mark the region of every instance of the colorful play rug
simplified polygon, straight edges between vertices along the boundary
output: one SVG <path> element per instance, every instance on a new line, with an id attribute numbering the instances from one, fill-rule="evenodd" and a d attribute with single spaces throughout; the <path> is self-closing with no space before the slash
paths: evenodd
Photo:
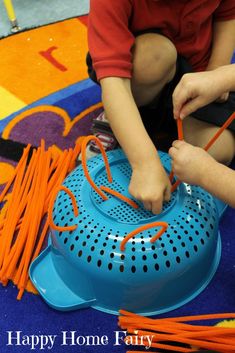
<path id="1" fill-rule="evenodd" d="M 31 143 L 35 147 L 39 146 L 41 138 L 45 139 L 46 147 L 53 145 L 58 153 L 66 148 L 73 147 L 79 136 L 90 134 L 91 119 L 102 109 L 100 101 L 100 89 L 87 78 L 85 59 L 87 48 L 86 16 L 25 32 L 0 40 L 0 62 L 1 66 L 0 87 L 0 130 L 1 134 L 0 147 L 0 182 L 2 186 L 10 177 L 25 145 Z M 6 287 L 0 286 L 0 302 L 1 306 L 0 323 L 0 351 L 4 353 L 12 352 L 19 353 L 50 351 L 58 353 L 83 352 L 87 353 L 126 352 L 130 347 L 124 344 L 125 330 L 123 332 L 117 325 L 117 317 L 90 308 L 71 312 L 58 312 L 48 307 L 39 296 L 26 292 L 20 302 L 16 300 L 17 290 L 11 283 Z M 222 243 L 222 256 L 219 268 L 213 280 L 203 292 L 191 302 L 165 316 L 177 316 L 229 312 L 235 312 L 235 248 L 234 235 L 235 223 L 234 210 L 228 208 L 220 224 Z M 149 348 L 149 352 L 157 351 Z"/>

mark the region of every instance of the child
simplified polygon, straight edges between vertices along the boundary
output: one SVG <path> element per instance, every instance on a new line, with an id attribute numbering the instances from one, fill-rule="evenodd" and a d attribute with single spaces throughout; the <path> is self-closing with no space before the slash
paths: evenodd
<path id="1" fill-rule="evenodd" d="M 173 159 L 173 170 L 179 179 L 186 182 L 199 185 L 207 190 L 233 207 L 235 207 L 235 171 L 219 163 L 201 148 L 194 147 L 183 141 L 174 141 L 169 153 Z M 176 118 L 184 118 L 195 110 L 212 101 L 219 97 L 225 92 L 235 89 L 235 65 L 228 65 L 213 71 L 207 72 L 188 74 L 184 76 L 176 88 L 173 95 L 174 114 Z"/>
<path id="2" fill-rule="evenodd" d="M 172 124 L 173 117 L 169 119 L 171 108 L 171 97 L 174 87 L 185 72 L 193 71 L 210 70 L 222 65 L 229 64 L 233 53 L 235 33 L 235 5 L 234 0 L 181 0 L 177 1 L 169 0 L 91 0 L 88 30 L 89 53 L 87 60 L 90 77 L 101 85 L 104 108 L 112 129 L 121 146 L 126 154 L 132 168 L 132 175 L 128 191 L 137 199 L 143 202 L 145 208 L 156 214 L 161 212 L 163 201 L 170 198 L 171 185 L 158 156 L 155 147 L 148 134 L 143 124 L 138 108 L 155 103 L 157 107 L 156 124 L 159 119 L 159 115 L 165 107 L 162 94 L 168 97 L 167 104 L 170 108 L 163 113 L 165 119 Z M 185 120 L 185 139 L 193 143 L 198 142 L 201 147 L 216 131 L 213 119 L 218 109 L 221 110 L 218 125 L 222 124 L 232 112 L 233 106 L 227 102 L 219 107 L 210 105 L 202 111 L 195 111 L 194 117 L 190 117 Z M 232 132 L 227 130 L 221 139 L 211 151 L 220 162 L 229 162 L 234 154 L 234 137 Z"/>

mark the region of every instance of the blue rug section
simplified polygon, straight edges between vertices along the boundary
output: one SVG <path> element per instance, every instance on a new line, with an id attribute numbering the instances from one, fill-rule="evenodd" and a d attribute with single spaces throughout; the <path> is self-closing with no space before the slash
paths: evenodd
<path id="1" fill-rule="evenodd" d="M 19 111 L 0 121 L 0 133 L 4 130 L 5 126 L 16 116 L 20 113 L 25 111 L 31 108 L 42 105 L 53 105 L 61 108 L 65 110 L 72 119 L 80 113 L 89 107 L 101 101 L 101 94 L 100 87 L 89 79 L 86 79 L 50 95 L 42 99 L 35 102 Z"/>
<path id="2" fill-rule="evenodd" d="M 82 15 L 88 14 L 89 10 L 89 0 L 65 0 L 67 1 L 59 0 L 34 0 L 36 1 L 28 0 L 11 0 L 14 6 L 16 17 L 18 21 L 19 25 L 23 30 L 36 27 L 70 18 Z M 0 1 L 0 38 L 11 34 L 11 26 L 4 6 L 2 1 Z"/>

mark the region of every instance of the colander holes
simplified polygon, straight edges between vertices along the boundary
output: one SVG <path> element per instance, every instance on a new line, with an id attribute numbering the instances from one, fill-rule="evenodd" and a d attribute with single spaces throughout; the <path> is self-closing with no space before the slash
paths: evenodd
<path id="1" fill-rule="evenodd" d="M 155 247 L 157 246 L 153 245 L 151 247 L 152 250 L 155 250 L 157 248 Z"/>
<path id="2" fill-rule="evenodd" d="M 137 267 L 133 266 L 131 268 L 132 273 L 135 273 L 136 272 L 136 268 Z"/>
<path id="3" fill-rule="evenodd" d="M 100 232 L 97 236 L 97 237 L 101 237 L 101 236 Z"/>
<path id="4" fill-rule="evenodd" d="M 181 262 L 181 260 L 179 256 L 176 257 L 176 262 L 179 263 Z"/>
<path id="5" fill-rule="evenodd" d="M 211 224 L 210 223 L 210 227 L 213 231 L 214 226 Z"/>
<path id="6" fill-rule="evenodd" d="M 87 239 L 90 239 L 91 236 L 89 235 L 87 235 Z"/>
<path id="7" fill-rule="evenodd" d="M 81 249 L 78 253 L 78 257 L 81 257 L 82 255 L 82 251 Z"/>
<path id="8" fill-rule="evenodd" d="M 69 231 L 69 235 L 71 235 L 73 232 L 74 231 Z"/>
<path id="9" fill-rule="evenodd" d="M 135 245 L 135 241 L 132 241 L 132 245 Z"/>
<path id="10" fill-rule="evenodd" d="M 124 260 L 125 259 L 125 255 L 123 253 L 120 258 L 122 259 L 120 260 Z"/>
<path id="11" fill-rule="evenodd" d="M 132 260 L 135 261 L 136 257 L 134 256 L 132 256 Z"/>
<path id="12" fill-rule="evenodd" d="M 104 255 L 104 250 L 101 250 L 100 253 L 100 255 Z"/>
<path id="13" fill-rule="evenodd" d="M 207 232 L 206 230 L 206 235 L 209 239 L 210 235 L 208 231 Z"/>
<path id="14" fill-rule="evenodd" d="M 110 258 L 114 258 L 114 253 L 111 253 L 110 256 Z"/>
<path id="15" fill-rule="evenodd" d="M 198 252 L 198 248 L 195 244 L 194 246 L 194 251 L 197 252 Z"/>
<path id="16" fill-rule="evenodd" d="M 173 252 L 177 252 L 177 249 L 174 245 L 173 250 Z"/>
<path id="17" fill-rule="evenodd" d="M 182 242 L 181 245 L 183 247 L 187 246 L 186 245 L 185 242 Z"/>
<path id="18" fill-rule="evenodd" d="M 144 239 L 143 241 L 142 239 L 141 244 L 144 245 L 145 243 Z"/>
<path id="19" fill-rule="evenodd" d="M 65 217 L 63 215 L 61 218 L 61 221 L 63 221 Z"/>
<path id="20" fill-rule="evenodd" d="M 198 235 L 199 235 L 199 233 L 196 229 L 195 234 Z"/>
<path id="21" fill-rule="evenodd" d="M 156 253 L 154 253 L 153 256 L 154 259 L 158 259 L 156 258 L 158 257 Z"/>
<path id="22" fill-rule="evenodd" d="M 170 244 L 173 244 L 174 243 L 172 239 L 170 239 L 169 243 L 170 241 Z"/>
<path id="23" fill-rule="evenodd" d="M 163 253 L 164 256 L 167 256 L 168 254 L 166 250 L 164 250 Z"/>
<path id="24" fill-rule="evenodd" d="M 124 266 L 122 265 L 121 264 L 119 268 L 120 272 L 124 272 Z"/>
<path id="25" fill-rule="evenodd" d="M 203 230 L 204 229 L 204 225 L 202 224 L 200 224 L 200 226 Z"/>
<path id="26" fill-rule="evenodd" d="M 94 233 L 94 230 L 92 229 L 89 231 L 92 233 Z"/>
<path id="27" fill-rule="evenodd" d="M 190 235 L 189 238 L 190 242 L 194 241 L 193 240 L 193 239 Z"/>
<path id="28" fill-rule="evenodd" d="M 64 240 L 64 244 L 66 244 L 68 240 L 67 236 Z"/>
<path id="29" fill-rule="evenodd" d="M 82 230 L 79 231 L 80 235 L 81 234 L 85 232 Z"/>
<path id="30" fill-rule="evenodd" d="M 87 246 L 85 245 L 87 244 L 85 240 L 82 244 L 82 246 Z"/>
<path id="31" fill-rule="evenodd" d="M 186 231 L 185 229 L 184 232 L 187 236 L 188 232 L 187 229 Z"/>
<path id="32" fill-rule="evenodd" d="M 145 264 L 143 267 L 143 271 L 146 273 L 148 270 L 148 268 Z"/>
<path id="33" fill-rule="evenodd" d="M 70 251 L 73 251 L 74 249 L 74 245 L 73 243 L 70 247 Z"/>
<path id="34" fill-rule="evenodd" d="M 103 245 L 105 248 L 107 245 L 107 243 L 104 242 Z"/>
<path id="35" fill-rule="evenodd" d="M 166 263 L 166 267 L 169 268 L 170 268 L 171 265 L 169 260 L 167 260 Z"/>
<path id="36" fill-rule="evenodd" d="M 142 258 L 145 262 L 147 260 L 147 256 L 145 255 L 143 255 Z"/>
<path id="37" fill-rule="evenodd" d="M 87 262 L 90 263 L 92 258 L 90 255 L 87 257 Z"/>
<path id="38" fill-rule="evenodd" d="M 114 246 L 113 244 L 112 249 L 115 250 L 116 248 L 115 244 Z"/>
<path id="39" fill-rule="evenodd" d="M 109 240 L 109 237 L 106 237 L 105 240 Z"/>
<path id="40" fill-rule="evenodd" d="M 200 241 L 203 246 L 205 243 L 204 239 L 201 238 Z"/>
<path id="41" fill-rule="evenodd" d="M 192 230 L 194 227 L 194 225 L 191 224 L 190 227 Z"/>
<path id="42" fill-rule="evenodd" d="M 143 247 L 140 249 L 144 252 L 146 249 L 147 248 Z"/>
<path id="43" fill-rule="evenodd" d="M 112 270 L 113 265 L 110 263 L 108 265 L 108 269 L 111 270 Z"/>
<path id="44" fill-rule="evenodd" d="M 95 238 L 94 243 L 98 243 L 98 239 L 96 239 Z"/>
<path id="45" fill-rule="evenodd" d="M 61 230 L 58 235 L 59 235 L 60 238 L 62 234 Z"/>
<path id="46" fill-rule="evenodd" d="M 100 267 L 101 267 L 102 263 L 102 261 L 100 260 L 97 261 L 97 266 Z"/>
<path id="47" fill-rule="evenodd" d="M 161 243 L 161 247 L 164 248 L 165 246 L 165 244 L 163 243 Z"/>
<path id="48" fill-rule="evenodd" d="M 95 247 L 93 245 L 91 248 L 91 251 L 94 251 L 95 249 Z"/>
<path id="49" fill-rule="evenodd" d="M 155 266 L 154 266 L 156 271 L 159 271 L 160 267 L 158 263 L 156 263 Z"/>
<path id="50" fill-rule="evenodd" d="M 114 243 L 117 243 L 118 240 L 116 239 L 114 239 Z"/>
<path id="51" fill-rule="evenodd" d="M 131 249 L 133 253 L 134 252 L 135 252 L 136 249 L 134 247 Z"/>
<path id="52" fill-rule="evenodd" d="M 189 252 L 187 251 L 186 250 L 185 255 L 188 259 L 190 256 Z"/>

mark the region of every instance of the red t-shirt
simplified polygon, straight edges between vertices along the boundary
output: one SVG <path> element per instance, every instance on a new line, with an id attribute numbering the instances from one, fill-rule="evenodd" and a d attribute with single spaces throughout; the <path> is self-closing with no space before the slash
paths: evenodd
<path id="1" fill-rule="evenodd" d="M 235 19 L 235 0 L 127 0 L 91 0 L 90 5 L 90 9 L 88 31 L 89 50 L 93 61 L 93 66 L 99 79 L 112 76 L 131 78 L 132 72 L 132 55 L 131 50 L 134 43 L 136 33 L 150 28 L 160 29 L 161 33 L 170 39 L 174 44 L 179 54 L 187 58 L 192 65 L 195 71 L 205 70 L 210 56 L 212 37 L 212 29 L 213 21 L 223 21 Z"/>

